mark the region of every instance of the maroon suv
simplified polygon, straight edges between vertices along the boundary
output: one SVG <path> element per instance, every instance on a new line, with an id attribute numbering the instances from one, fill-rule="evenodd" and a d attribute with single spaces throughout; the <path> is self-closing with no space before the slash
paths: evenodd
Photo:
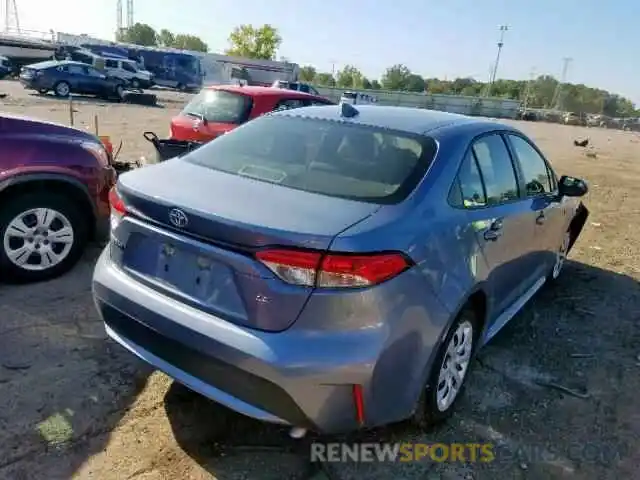
<path id="1" fill-rule="evenodd" d="M 109 155 L 98 138 L 91 133 L 57 124 L 0 113 L 0 279 L 7 281 L 37 281 L 55 277 L 70 269 L 80 258 L 88 241 L 109 234 L 109 216 L 108 191 L 115 182 L 115 172 L 111 166 Z"/>

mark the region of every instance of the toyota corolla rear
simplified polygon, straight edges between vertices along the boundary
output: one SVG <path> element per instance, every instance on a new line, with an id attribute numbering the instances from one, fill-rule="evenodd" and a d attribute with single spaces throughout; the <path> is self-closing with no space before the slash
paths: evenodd
<path id="1" fill-rule="evenodd" d="M 423 374 L 405 367 L 422 365 L 426 340 L 417 333 L 429 324 L 442 324 L 447 315 L 428 287 L 402 240 L 401 221 L 407 210 L 404 200 L 413 193 L 435 156 L 436 146 L 432 139 L 363 125 L 278 114 L 256 119 L 184 157 L 124 174 L 112 194 L 112 239 L 99 260 L 94 275 L 94 296 L 110 336 L 137 355 L 194 390 L 241 413 L 262 420 L 325 431 L 339 431 L 401 419 L 415 393 L 406 391 L 410 379 Z M 338 107 L 316 107 L 316 111 L 324 111 Z M 342 250 L 331 248 L 339 240 Z"/>

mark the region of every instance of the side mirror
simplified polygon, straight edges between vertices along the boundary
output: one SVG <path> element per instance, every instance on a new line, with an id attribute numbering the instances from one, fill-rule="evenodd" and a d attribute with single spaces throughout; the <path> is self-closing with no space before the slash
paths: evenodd
<path id="1" fill-rule="evenodd" d="M 558 184 L 560 196 L 575 197 L 581 197 L 585 195 L 588 191 L 588 187 L 587 183 L 583 180 L 578 178 L 567 176 L 566 175 L 561 177 Z"/>

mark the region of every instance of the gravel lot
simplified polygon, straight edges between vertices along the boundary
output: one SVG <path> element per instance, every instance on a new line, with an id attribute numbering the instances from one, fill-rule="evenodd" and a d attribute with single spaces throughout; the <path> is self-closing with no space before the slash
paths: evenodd
<path id="1" fill-rule="evenodd" d="M 640 469 L 640 331 L 640 245 L 636 234 L 640 219 L 637 189 L 640 179 L 640 137 L 632 133 L 523 122 L 522 128 L 536 139 L 559 171 L 587 178 L 592 190 L 586 200 L 592 215 L 557 288 L 543 290 L 480 355 L 456 415 L 443 427 L 426 435 L 403 424 L 355 436 L 345 441 L 494 443 L 497 460 L 490 463 L 336 463 L 321 465 L 309 463 L 309 439 L 290 441 L 285 430 L 243 418 L 174 384 L 164 375 L 151 370 L 106 338 L 91 301 L 90 276 L 99 247 L 92 248 L 78 267 L 60 280 L 29 286 L 0 286 L 0 479 L 108 479 L 340 479 L 463 479 L 636 478 Z M 99 116 L 100 132 L 123 144 L 120 159 L 152 158 L 153 150 L 141 133 L 150 129 L 165 137 L 169 120 L 188 96 L 160 91 L 162 107 L 155 108 L 108 104 L 87 99 L 74 102 L 76 125 L 92 127 L 94 114 Z M 68 102 L 26 93 L 17 83 L 1 81 L 0 92 L 8 93 L 0 109 L 68 124 Z M 597 159 L 572 145 L 574 138 L 589 136 Z"/>

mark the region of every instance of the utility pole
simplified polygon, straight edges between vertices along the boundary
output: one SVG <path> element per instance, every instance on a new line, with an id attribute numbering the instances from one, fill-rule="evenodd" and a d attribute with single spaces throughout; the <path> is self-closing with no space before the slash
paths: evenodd
<path id="1" fill-rule="evenodd" d="M 500 35 L 499 40 L 497 44 L 497 53 L 492 74 L 490 80 L 488 96 L 490 96 L 492 87 L 496 79 L 497 72 L 500 60 L 501 53 L 504 43 L 504 38 L 505 34 L 508 30 L 508 26 L 504 25 L 499 26 Z"/>
<path id="2" fill-rule="evenodd" d="M 122 33 L 123 29 L 122 8 L 123 10 L 122 4 L 122 0 L 117 0 L 117 6 L 116 4 L 117 14 L 117 23 L 116 34 L 116 38 L 117 40 Z"/>
<path id="3" fill-rule="evenodd" d="M 573 59 L 569 57 L 565 57 L 561 60 L 563 61 L 563 66 L 561 75 L 561 79 L 557 85 L 552 101 L 552 105 L 555 110 L 560 110 L 563 105 L 564 96 L 563 87 L 566 82 L 569 66 Z"/>
<path id="4" fill-rule="evenodd" d="M 532 86 L 535 76 L 535 67 L 531 70 L 530 74 L 530 78 L 526 85 L 524 94 L 523 107 L 524 111 L 526 111 L 528 105 L 531 92 Z"/>
<path id="5" fill-rule="evenodd" d="M 126 28 L 128 29 L 134 26 L 134 4 L 133 0 L 127 0 L 127 21 Z"/>
<path id="6" fill-rule="evenodd" d="M 482 96 L 487 97 L 490 95 L 492 77 L 493 75 L 494 65 L 490 63 L 488 70 L 488 80 L 483 90 Z"/>
<path id="7" fill-rule="evenodd" d="M 15 33 L 21 33 L 18 11 L 16 0 L 5 0 L 5 18 L 4 33 L 11 33 L 15 31 Z"/>

